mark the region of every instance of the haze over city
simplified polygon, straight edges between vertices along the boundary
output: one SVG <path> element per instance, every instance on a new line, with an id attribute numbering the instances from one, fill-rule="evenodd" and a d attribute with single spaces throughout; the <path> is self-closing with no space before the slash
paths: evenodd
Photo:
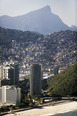
<path id="1" fill-rule="evenodd" d="M 0 0 L 0 16 L 4 15 L 13 16 L 17 16 L 25 14 L 30 12 L 41 8 L 47 5 L 49 5 L 51 7 L 51 11 L 55 14 L 56 14 L 61 18 L 63 22 L 69 26 L 75 25 L 76 27 L 77 25 L 77 21 L 76 23 L 77 18 L 76 15 L 76 11 L 77 7 L 76 9 L 77 1 L 75 0 L 42 0 L 36 1 L 38 0 L 31 0 L 33 1 L 29 0 L 28 1 L 26 0 Z"/>

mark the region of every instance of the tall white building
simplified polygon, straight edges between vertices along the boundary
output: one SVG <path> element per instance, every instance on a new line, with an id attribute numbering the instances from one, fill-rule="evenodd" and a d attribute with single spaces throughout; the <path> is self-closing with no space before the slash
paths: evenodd
<path id="1" fill-rule="evenodd" d="M 10 67 L 8 66 L 9 67 L 5 66 L 3 68 L 3 79 L 8 79 L 8 74 Z"/>
<path id="2" fill-rule="evenodd" d="M 0 65 L 0 79 L 3 79 L 3 65 Z"/>
<path id="3" fill-rule="evenodd" d="M 10 68 L 11 67 L 7 66 L 0 65 L 0 79 L 8 79 L 8 72 Z"/>
<path id="4" fill-rule="evenodd" d="M 21 101 L 21 88 L 17 88 L 14 86 L 4 86 L 0 87 L 0 103 L 2 103 L 5 104 L 3 103 L 10 104 L 19 104 Z"/>

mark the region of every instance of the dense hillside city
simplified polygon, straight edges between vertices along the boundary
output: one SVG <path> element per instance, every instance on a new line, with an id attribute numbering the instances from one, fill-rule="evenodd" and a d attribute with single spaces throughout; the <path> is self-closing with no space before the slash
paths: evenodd
<path id="1" fill-rule="evenodd" d="M 60 70 L 64 70 L 65 69 L 73 64 L 75 64 L 77 55 L 77 48 L 76 43 L 77 45 L 77 38 L 76 40 L 77 34 L 77 32 L 73 31 L 68 31 L 70 30 L 64 31 L 56 32 L 52 34 L 47 34 L 49 35 L 44 36 L 40 34 L 27 31 L 27 32 L 18 31 L 16 30 L 12 30 L 8 29 L 0 28 L 0 57 L 1 62 L 7 61 L 12 62 L 17 60 L 20 65 L 20 76 L 28 74 L 30 67 L 31 64 L 34 63 L 38 63 L 42 64 L 42 67 L 43 69 L 52 70 L 56 67 L 59 67 Z"/>

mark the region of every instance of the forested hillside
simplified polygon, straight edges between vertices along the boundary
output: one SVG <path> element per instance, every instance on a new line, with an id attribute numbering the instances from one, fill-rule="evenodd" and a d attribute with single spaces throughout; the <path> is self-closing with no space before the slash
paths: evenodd
<path id="1" fill-rule="evenodd" d="M 0 27 L 0 45 L 3 46 L 1 45 L 6 45 L 11 44 L 12 40 L 16 40 L 18 42 L 22 42 L 35 41 L 40 37 L 42 37 L 42 35 L 40 34 L 28 31 L 22 32 L 24 31 L 10 29 L 5 29 Z"/>
<path id="2" fill-rule="evenodd" d="M 77 62 L 76 64 L 68 68 L 59 74 L 55 76 L 52 78 L 52 77 L 48 79 L 48 90 L 50 94 L 50 95 L 59 96 L 57 95 L 62 96 L 77 96 Z"/>

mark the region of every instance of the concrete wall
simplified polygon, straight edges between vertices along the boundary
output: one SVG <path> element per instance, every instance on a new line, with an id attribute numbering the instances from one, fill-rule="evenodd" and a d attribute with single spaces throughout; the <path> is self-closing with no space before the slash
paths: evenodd
<path id="1" fill-rule="evenodd" d="M 11 104 L 9 103 L 16 104 L 17 98 L 17 90 L 13 90 L 7 89 L 6 92 L 6 103 L 8 103 Z"/>

